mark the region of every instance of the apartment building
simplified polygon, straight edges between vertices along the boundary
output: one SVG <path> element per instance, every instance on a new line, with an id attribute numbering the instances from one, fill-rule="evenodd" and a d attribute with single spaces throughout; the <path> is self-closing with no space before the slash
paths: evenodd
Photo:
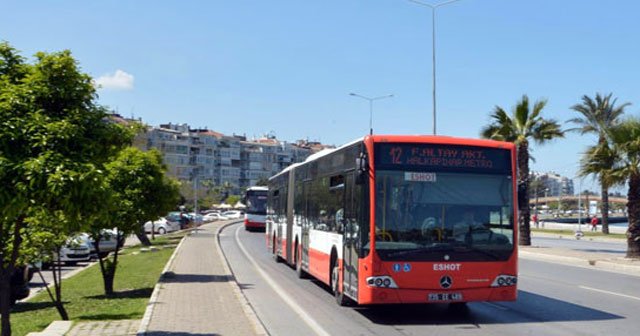
<path id="1" fill-rule="evenodd" d="M 192 129 L 186 124 L 174 124 L 170 123 L 148 128 L 144 136 L 146 140 L 146 149 L 155 148 L 164 153 L 164 161 L 168 168 L 168 174 L 182 180 L 190 180 L 196 177 L 201 181 L 209 181 L 215 185 L 222 185 L 228 182 L 233 188 L 233 192 L 237 193 L 246 187 L 254 185 L 261 179 L 270 177 L 291 164 L 303 161 L 311 154 L 328 147 L 317 142 L 299 141 L 292 143 L 278 140 L 272 136 L 251 140 L 239 135 L 226 135 L 206 129 Z"/>
<path id="2" fill-rule="evenodd" d="M 541 173 L 533 172 L 529 175 L 534 179 L 540 180 L 544 188 L 538 192 L 542 195 L 552 196 L 567 195 L 574 195 L 574 185 L 573 180 L 567 177 L 558 174 L 553 172 Z"/>

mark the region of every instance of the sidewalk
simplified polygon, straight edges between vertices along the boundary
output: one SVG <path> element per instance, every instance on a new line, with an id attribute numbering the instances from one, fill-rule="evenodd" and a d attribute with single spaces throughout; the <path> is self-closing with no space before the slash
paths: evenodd
<path id="1" fill-rule="evenodd" d="M 596 250 L 592 251 L 584 250 L 576 250 L 568 248 L 552 247 L 543 247 L 532 245 L 532 246 L 519 246 L 519 257 L 526 259 L 544 260 L 546 261 L 575 266 L 598 269 L 631 275 L 640 276 L 640 260 L 626 258 L 617 251 Z M 560 234 L 537 232 L 532 232 L 532 237 L 551 237 L 565 239 L 575 240 L 574 235 L 564 235 Z M 582 237 L 583 240 L 620 243 L 626 247 L 626 240 L 603 237 Z M 552 225 L 546 225 L 545 229 L 570 229 L 571 225 L 574 229 L 576 224 L 562 224 L 552 223 Z"/>
<path id="2" fill-rule="evenodd" d="M 201 226 L 197 232 L 185 236 L 167 265 L 152 295 L 137 335 L 266 335 L 266 332 L 243 296 L 229 269 L 219 246 L 217 235 L 220 229 L 231 221 L 223 221 Z"/>

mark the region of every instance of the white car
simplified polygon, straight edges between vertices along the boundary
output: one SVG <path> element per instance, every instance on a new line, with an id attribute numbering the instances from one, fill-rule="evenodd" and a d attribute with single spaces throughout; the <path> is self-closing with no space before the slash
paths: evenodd
<path id="1" fill-rule="evenodd" d="M 244 214 L 240 211 L 236 210 L 232 210 L 224 212 L 221 214 L 229 219 L 237 219 L 242 218 Z"/>
<path id="2" fill-rule="evenodd" d="M 209 213 L 205 215 L 204 214 L 203 219 L 206 222 L 208 222 L 220 220 L 227 220 L 228 218 L 218 213 Z"/>
<path id="3" fill-rule="evenodd" d="M 59 261 L 64 263 L 68 265 L 73 265 L 80 261 L 89 261 L 91 257 L 91 249 L 90 244 L 79 236 L 75 236 L 77 237 L 70 238 L 65 245 L 59 251 Z M 54 255 L 54 260 L 58 260 L 57 256 Z"/>
<path id="4" fill-rule="evenodd" d="M 180 230 L 180 223 L 169 221 L 166 218 L 162 217 L 160 219 L 153 221 L 149 221 L 144 224 L 144 228 L 145 232 L 150 233 L 153 227 L 154 234 L 155 233 L 163 234 Z"/>

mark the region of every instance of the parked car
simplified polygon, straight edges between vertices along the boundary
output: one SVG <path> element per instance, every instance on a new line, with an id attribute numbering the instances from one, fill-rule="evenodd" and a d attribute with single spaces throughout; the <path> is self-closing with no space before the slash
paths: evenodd
<path id="1" fill-rule="evenodd" d="M 203 219 L 206 222 L 208 222 L 220 220 L 227 220 L 228 218 L 218 213 L 209 213 L 205 215 L 204 214 Z"/>
<path id="2" fill-rule="evenodd" d="M 144 224 L 144 228 L 145 232 L 150 233 L 153 229 L 154 233 L 163 234 L 180 230 L 181 226 L 179 222 L 174 222 L 167 219 L 163 217 L 159 219 L 154 221 L 149 221 Z"/>
<path id="3" fill-rule="evenodd" d="M 222 213 L 222 215 L 228 218 L 229 219 L 238 219 L 243 217 L 244 213 L 240 211 L 236 210 L 230 210 Z"/>
<path id="4" fill-rule="evenodd" d="M 203 215 L 192 213 L 194 212 L 191 212 L 186 215 L 189 219 L 190 222 L 195 223 L 201 223 L 204 221 L 203 216 Z"/>
<path id="5" fill-rule="evenodd" d="M 99 243 L 99 248 L 101 257 L 105 257 L 111 252 L 115 251 L 118 246 L 117 237 L 116 231 L 106 229 L 101 231 L 101 237 Z M 78 236 L 89 244 L 91 257 L 93 258 L 97 257 L 97 251 L 94 240 L 88 233 L 83 233 Z"/>
<path id="6" fill-rule="evenodd" d="M 187 226 L 191 221 L 188 215 L 185 213 L 175 211 L 167 214 L 164 218 L 171 222 L 177 223 L 179 225 L 180 229 L 185 229 Z"/>
<path id="7" fill-rule="evenodd" d="M 91 257 L 91 250 L 90 243 L 85 240 L 79 235 L 73 237 L 69 239 L 66 243 L 58 252 L 59 257 L 59 261 L 64 263 L 67 265 L 74 265 L 80 261 L 89 261 Z M 58 260 L 58 256 L 54 254 L 54 260 Z"/>
<path id="8" fill-rule="evenodd" d="M 25 298 L 29 296 L 30 291 L 29 284 L 30 279 L 29 278 L 30 271 L 28 266 L 17 266 L 10 280 L 10 305 L 13 306 L 17 301 Z"/>

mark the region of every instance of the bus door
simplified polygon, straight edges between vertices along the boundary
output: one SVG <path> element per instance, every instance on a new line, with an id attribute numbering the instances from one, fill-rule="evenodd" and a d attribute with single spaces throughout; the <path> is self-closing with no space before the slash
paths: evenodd
<path id="1" fill-rule="evenodd" d="M 302 247 L 301 252 L 301 260 L 302 264 L 308 268 L 309 264 L 309 232 L 311 224 L 310 220 L 308 218 L 310 212 L 309 207 L 309 196 L 312 190 L 311 180 L 307 180 L 303 182 L 303 193 L 304 205 L 303 203 L 304 211 L 304 217 L 302 221 L 301 235 L 301 239 L 300 243 Z"/>
<path id="2" fill-rule="evenodd" d="M 288 187 L 288 190 L 286 202 L 286 219 L 285 223 L 286 227 L 286 245 L 285 249 L 286 253 L 286 260 L 289 265 L 293 263 L 293 236 L 293 228 L 294 224 L 293 217 L 293 207 L 295 188 L 295 169 L 292 169 L 288 177 L 289 179 L 287 187 Z"/>
<path id="3" fill-rule="evenodd" d="M 343 284 L 344 292 L 350 297 L 357 299 L 358 287 L 358 254 L 357 250 L 358 246 L 358 233 L 357 212 L 358 206 L 354 192 L 355 187 L 353 174 L 346 175 L 344 199 L 344 215 L 342 221 L 343 232 L 344 236 L 343 253 Z"/>

